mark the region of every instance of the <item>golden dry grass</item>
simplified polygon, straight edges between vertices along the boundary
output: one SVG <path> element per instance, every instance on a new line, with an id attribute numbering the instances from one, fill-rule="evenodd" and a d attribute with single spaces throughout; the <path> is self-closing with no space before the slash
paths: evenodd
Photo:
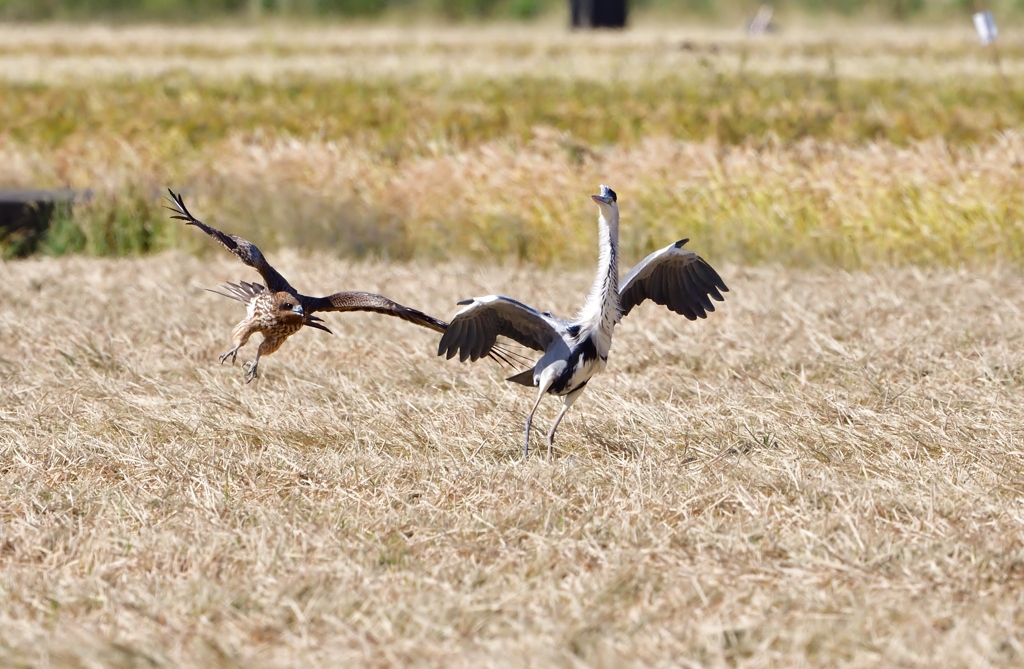
<path id="1" fill-rule="evenodd" d="M 0 665 L 92 667 L 201 666 L 858 666 L 953 667 L 1019 666 L 1024 658 L 1024 582 L 1022 280 L 1017 272 L 895 269 L 866 273 L 739 268 L 711 255 L 733 290 L 719 313 L 695 325 L 650 304 L 637 309 L 618 329 L 607 372 L 592 382 L 561 427 L 555 462 L 518 460 L 522 421 L 532 394 L 507 384 L 491 363 L 464 365 L 434 357 L 435 336 L 391 319 L 362 315 L 330 317 L 336 336 L 305 330 L 267 360 L 258 385 L 243 386 L 240 369 L 216 364 L 240 307 L 200 289 L 220 280 L 249 277 L 231 258 L 168 254 L 139 260 L 43 259 L 0 264 Z M 347 262 L 284 253 L 278 265 L 297 285 L 325 291 L 342 287 L 377 290 L 441 316 L 450 314 L 458 297 L 500 291 L 566 314 L 577 308 L 591 273 Z M 558 408 L 550 398 L 539 412 L 542 429 Z"/>
<path id="2" fill-rule="evenodd" d="M 860 146 L 808 140 L 784 146 L 770 140 L 761 145 L 724 147 L 714 142 L 684 142 L 652 137 L 634 146 L 587 147 L 566 134 L 538 128 L 528 142 L 491 142 L 478 147 L 392 161 L 352 144 L 236 136 L 189 160 L 185 169 L 171 171 L 161 166 L 152 147 L 104 149 L 103 145 L 74 145 L 60 149 L 27 151 L 1 143 L 11 160 L 0 167 L 0 183 L 105 185 L 79 212 L 83 219 L 98 221 L 85 249 L 110 253 L 118 228 L 154 230 L 156 248 L 178 244 L 206 250 L 207 244 L 171 225 L 159 205 L 165 187 L 185 188 L 188 205 L 202 220 L 259 242 L 261 248 L 317 248 L 354 256 L 377 255 L 400 259 L 519 259 L 542 265 L 588 266 L 594 238 L 587 194 L 605 182 L 620 192 L 624 214 L 634 224 L 623 229 L 623 247 L 639 257 L 684 233 L 736 262 L 857 268 L 899 264 L 984 266 L 993 262 L 1020 265 L 1024 257 L 1024 135 L 1008 131 L 984 145 L 954 146 L 938 138 L 902 147 L 883 142 Z"/>

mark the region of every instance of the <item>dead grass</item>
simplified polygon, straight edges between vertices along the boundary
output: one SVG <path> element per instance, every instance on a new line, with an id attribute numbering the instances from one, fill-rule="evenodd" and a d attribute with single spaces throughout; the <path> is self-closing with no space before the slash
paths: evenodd
<path id="1" fill-rule="evenodd" d="M 565 419 L 554 463 L 516 458 L 529 394 L 503 383 L 496 367 L 463 365 L 434 358 L 435 337 L 390 320 L 363 315 L 330 318 L 336 337 L 304 331 L 266 362 L 259 385 L 242 386 L 240 370 L 216 364 L 239 310 L 201 287 L 247 275 L 228 257 L 202 261 L 175 252 L 141 260 L 45 259 L 0 264 L 0 634 L 0 663 L 9 666 L 641 666 L 1019 666 L 1024 655 L 1021 388 L 1024 378 L 1021 277 L 1011 271 L 887 270 L 870 273 L 739 268 L 711 255 L 733 290 L 720 313 L 696 325 L 646 304 L 617 329 L 610 365 Z M 316 291 L 348 286 L 380 291 L 440 315 L 451 315 L 457 298 L 499 290 L 565 314 L 575 310 L 591 272 L 556 273 L 515 266 L 487 268 L 349 263 L 282 253 L 278 265 L 295 282 Z M 554 417 L 557 401 L 542 406 L 541 426 Z"/>

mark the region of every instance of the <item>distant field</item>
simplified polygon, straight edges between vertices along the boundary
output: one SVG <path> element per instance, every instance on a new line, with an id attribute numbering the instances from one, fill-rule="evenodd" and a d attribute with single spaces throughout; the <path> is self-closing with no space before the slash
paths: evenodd
<path id="1" fill-rule="evenodd" d="M 96 193 L 43 246 L 50 253 L 79 250 L 102 255 L 158 250 L 182 243 L 157 204 L 165 186 L 184 190 L 199 214 L 272 247 L 332 248 L 341 255 L 434 260 L 457 258 L 520 259 L 543 265 L 575 265 L 593 243 L 587 196 L 601 182 L 617 188 L 629 218 L 623 242 L 638 254 L 660 245 L 665 237 L 692 236 L 735 262 L 854 268 L 907 263 L 934 265 L 1021 264 L 1024 199 L 1021 126 L 1024 119 L 1024 43 L 1008 31 L 1000 43 L 1002 75 L 969 30 L 852 29 L 813 32 L 801 29 L 762 39 L 747 39 L 740 32 L 644 29 L 620 34 L 567 34 L 553 27 L 454 29 L 168 28 L 36 27 L 0 27 L 0 185 L 89 188 Z"/>
<path id="2" fill-rule="evenodd" d="M 366 21 L 370 18 L 385 22 L 484 20 L 568 21 L 569 4 L 558 0 L 208 0 L 201 2 L 190 0 L 3 0 L 0 4 L 0 20 L 105 19 L 119 21 L 169 20 L 187 24 L 208 20 L 246 24 L 271 19 L 305 21 Z M 925 22 L 965 20 L 971 4 L 944 0 L 793 0 L 776 6 L 775 19 L 785 24 L 801 19 L 840 20 L 847 24 L 881 19 Z M 758 5 L 744 0 L 637 0 L 629 3 L 630 26 L 667 20 L 730 23 L 738 24 L 752 16 Z M 1021 16 L 1021 6 L 1012 0 L 990 0 L 983 5 L 1002 19 Z"/>
<path id="3" fill-rule="evenodd" d="M 242 307 L 202 290 L 218 280 L 252 278 L 229 257 L 206 261 L 175 252 L 140 260 L 41 259 L 0 266 L 0 665 L 48 667 L 571 666 L 795 666 L 1012 667 L 1023 658 L 1024 408 L 1024 284 L 1017 273 L 906 269 L 859 273 L 740 268 L 712 255 L 732 290 L 718 314 L 695 324 L 646 304 L 622 321 L 606 373 L 593 381 L 560 428 L 555 461 L 519 462 L 522 422 L 533 394 L 503 382 L 504 371 L 489 363 L 466 365 L 435 358 L 435 336 L 382 316 L 331 315 L 335 336 L 304 330 L 264 362 L 258 385 L 243 386 L 241 369 L 216 363 Z M 501 290 L 562 314 L 573 313 L 591 273 L 348 262 L 284 253 L 278 265 L 294 282 L 311 290 L 374 288 L 444 317 L 459 297 Z M 559 406 L 550 398 L 537 415 L 543 433 Z"/>

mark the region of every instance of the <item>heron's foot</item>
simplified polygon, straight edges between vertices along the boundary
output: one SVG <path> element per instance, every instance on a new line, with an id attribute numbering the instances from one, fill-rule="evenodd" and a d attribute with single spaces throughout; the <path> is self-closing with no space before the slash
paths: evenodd
<path id="1" fill-rule="evenodd" d="M 254 360 L 254 361 L 243 363 L 243 369 L 246 370 L 245 378 L 245 382 L 249 383 L 258 377 L 258 360 Z"/>
<path id="2" fill-rule="evenodd" d="M 220 361 L 222 365 L 230 356 L 232 365 L 234 365 L 236 360 L 238 351 L 238 347 L 235 348 L 220 356 Z"/>

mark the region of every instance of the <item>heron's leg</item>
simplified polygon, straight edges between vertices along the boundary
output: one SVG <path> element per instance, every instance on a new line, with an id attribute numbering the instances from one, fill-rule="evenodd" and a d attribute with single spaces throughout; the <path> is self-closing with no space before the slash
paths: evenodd
<path id="1" fill-rule="evenodd" d="M 557 428 L 564 415 L 582 392 L 585 386 L 581 386 L 567 395 L 563 397 L 563 406 L 560 412 L 556 418 L 547 436 L 548 455 L 548 459 L 552 460 L 553 441 L 554 435 Z"/>
<path id="2" fill-rule="evenodd" d="M 541 385 L 539 391 L 537 399 L 528 415 L 526 420 L 524 450 L 524 459 L 528 457 L 529 447 L 529 439 L 532 419 L 539 404 L 550 384 L 545 385 Z"/>

